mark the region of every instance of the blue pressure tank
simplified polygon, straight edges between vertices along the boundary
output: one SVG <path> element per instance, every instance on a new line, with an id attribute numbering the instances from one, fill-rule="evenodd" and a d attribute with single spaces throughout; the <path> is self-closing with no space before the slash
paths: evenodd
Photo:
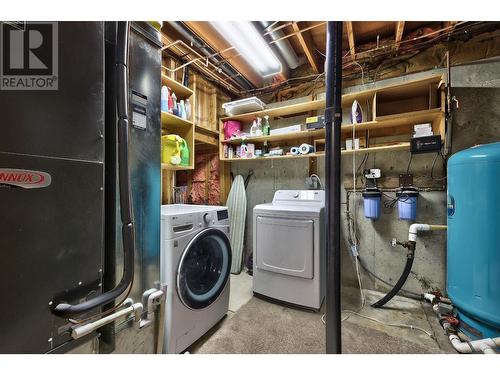
<path id="1" fill-rule="evenodd" d="M 448 220 L 447 247 L 447 288 L 448 294 L 457 310 L 461 331 L 473 339 L 492 337 L 500 337 L 500 171 L 500 142 L 473 147 L 456 153 L 448 161 L 448 194 L 447 198 Z"/>

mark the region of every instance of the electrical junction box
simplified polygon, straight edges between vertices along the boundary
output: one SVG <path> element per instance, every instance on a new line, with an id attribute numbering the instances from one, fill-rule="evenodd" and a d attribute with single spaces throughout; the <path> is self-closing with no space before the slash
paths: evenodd
<path id="1" fill-rule="evenodd" d="M 441 150 L 442 146 L 442 141 L 440 135 L 433 135 L 429 136 L 411 138 L 410 143 L 410 151 L 415 154 L 420 153 L 437 152 Z"/>
<path id="2" fill-rule="evenodd" d="M 368 179 L 377 179 L 381 177 L 381 170 L 379 169 L 369 169 L 364 171 L 365 177 Z"/>

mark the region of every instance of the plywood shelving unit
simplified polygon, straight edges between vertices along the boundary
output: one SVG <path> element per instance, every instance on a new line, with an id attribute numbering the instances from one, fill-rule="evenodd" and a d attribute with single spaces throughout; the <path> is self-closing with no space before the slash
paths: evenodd
<path id="1" fill-rule="evenodd" d="M 368 141 L 367 147 L 356 150 L 341 150 L 342 154 L 377 152 L 406 150 L 410 148 L 410 139 L 413 132 L 413 126 L 420 123 L 431 123 L 434 133 L 440 135 L 444 142 L 445 134 L 445 110 L 444 105 L 445 99 L 442 82 L 444 78 L 440 75 L 435 75 L 426 78 L 342 95 L 342 106 L 344 111 L 349 109 L 355 99 L 362 103 L 370 102 L 371 114 L 364 113 L 364 118 L 372 119 L 356 125 L 346 124 L 341 125 L 342 143 L 348 138 L 352 138 L 353 126 L 356 137 L 366 137 Z M 295 142 L 297 146 L 304 142 L 312 144 L 325 139 L 325 129 L 307 131 L 305 130 L 286 134 L 252 137 L 248 137 L 225 140 L 223 133 L 223 122 L 229 120 L 237 120 L 243 123 L 243 128 L 248 129 L 251 122 L 257 117 L 270 116 L 271 128 L 273 128 L 273 120 L 300 115 L 304 117 L 325 109 L 325 100 L 318 99 L 271 108 L 260 111 L 221 118 L 219 126 L 219 151 L 221 160 L 229 162 L 251 160 L 286 159 L 324 156 L 324 152 L 318 152 L 306 155 L 294 156 L 288 155 L 263 157 L 251 159 L 231 158 L 224 158 L 224 145 L 239 145 L 243 140 L 247 143 L 255 143 L 257 147 L 261 146 L 266 140 L 271 147 L 280 146 L 286 147 Z M 395 142 L 394 136 L 402 140 Z"/>
<path id="2" fill-rule="evenodd" d="M 189 151 L 189 162 L 188 166 L 182 166 L 165 163 L 161 163 L 162 173 L 162 201 L 164 204 L 171 203 L 172 195 L 172 189 L 175 184 L 175 171 L 190 170 L 194 169 L 195 151 L 195 126 L 191 119 L 183 119 L 170 113 L 161 111 L 162 135 L 171 134 L 175 134 L 185 139 L 188 145 Z M 178 100 L 184 100 L 189 99 L 192 108 L 191 112 L 194 113 L 195 104 L 195 96 L 194 91 L 163 73 L 161 75 L 162 85 L 169 87 L 176 96 Z"/>
<path id="3" fill-rule="evenodd" d="M 190 157 L 188 166 L 177 166 L 166 163 L 162 163 L 162 169 L 180 170 L 185 169 L 194 169 L 194 137 L 195 131 L 194 123 L 190 120 L 179 117 L 171 113 L 161 111 L 162 135 L 169 134 L 175 134 L 185 139 L 188 145 Z M 194 91 L 162 73 L 162 85 L 169 87 L 176 96 L 178 101 L 189 99 L 192 107 L 192 114 L 195 104 Z"/>

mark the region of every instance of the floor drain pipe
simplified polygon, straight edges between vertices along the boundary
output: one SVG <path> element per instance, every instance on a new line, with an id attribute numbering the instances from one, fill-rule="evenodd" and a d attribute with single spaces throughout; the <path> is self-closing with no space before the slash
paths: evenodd
<path id="1" fill-rule="evenodd" d="M 329 21 L 327 25 L 326 62 L 325 70 L 326 78 L 325 139 L 325 146 L 326 154 L 325 167 L 326 185 L 325 189 L 326 201 L 326 242 L 327 264 L 326 309 L 326 354 L 341 354 L 341 279 L 340 248 L 340 181 L 341 158 L 340 149 L 340 128 L 342 119 L 341 100 L 342 78 L 342 33 L 343 23 L 337 21 L 333 22 Z"/>
<path id="2" fill-rule="evenodd" d="M 463 341 L 457 334 L 457 326 L 459 325 L 459 321 L 454 316 L 446 315 L 441 315 L 439 307 L 439 301 L 445 303 L 452 302 L 445 297 L 438 297 L 428 294 L 424 297 L 433 303 L 433 308 L 441 325 L 448 337 L 451 344 L 456 351 L 462 354 L 478 353 L 489 354 L 497 354 L 497 349 L 500 348 L 500 337 L 492 338 L 487 338 L 470 341 Z M 455 324 L 451 324 L 450 320 L 454 320 Z"/>

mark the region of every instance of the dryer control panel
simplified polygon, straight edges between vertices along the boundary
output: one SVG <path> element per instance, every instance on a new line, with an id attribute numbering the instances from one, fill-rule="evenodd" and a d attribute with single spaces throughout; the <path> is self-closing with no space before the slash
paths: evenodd
<path id="1" fill-rule="evenodd" d="M 325 194 L 324 190 L 277 190 L 273 198 L 273 205 L 277 206 L 286 205 L 305 205 L 319 207 L 323 207 L 325 204 Z"/>

